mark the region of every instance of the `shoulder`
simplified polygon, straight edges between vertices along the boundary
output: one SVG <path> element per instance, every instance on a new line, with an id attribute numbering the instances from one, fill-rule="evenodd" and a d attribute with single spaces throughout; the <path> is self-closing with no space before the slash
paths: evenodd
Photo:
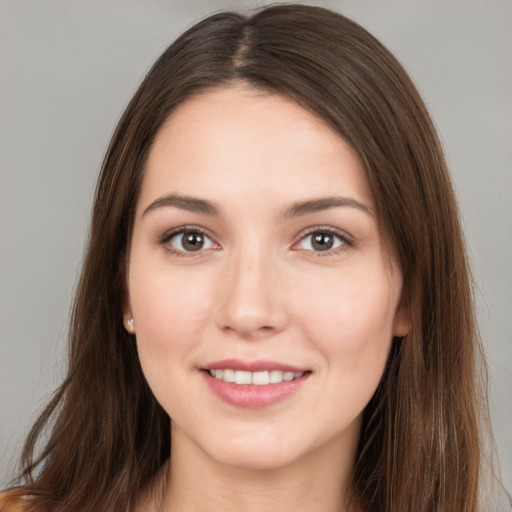
<path id="1" fill-rule="evenodd" d="M 22 497 L 19 497 L 8 491 L 6 492 L 0 492 L 0 512 L 24 512 L 27 507 L 27 500 Z"/>

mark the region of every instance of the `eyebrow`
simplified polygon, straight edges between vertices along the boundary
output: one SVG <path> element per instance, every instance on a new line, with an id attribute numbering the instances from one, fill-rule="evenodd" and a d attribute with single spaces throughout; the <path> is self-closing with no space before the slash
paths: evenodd
<path id="1" fill-rule="evenodd" d="M 333 196 L 295 202 L 284 210 L 282 216 L 285 218 L 291 218 L 321 211 L 336 207 L 350 207 L 355 208 L 373 216 L 373 210 L 368 206 L 352 198 L 339 196 Z M 193 197 L 176 194 L 171 194 L 158 198 L 146 207 L 141 216 L 143 216 L 156 209 L 164 207 L 172 207 L 192 212 L 205 214 L 211 216 L 219 216 L 219 208 L 213 203 L 207 200 Z"/>
<path id="2" fill-rule="evenodd" d="M 164 207 L 172 207 L 188 211 L 214 216 L 219 216 L 219 209 L 211 202 L 206 200 L 192 197 L 175 194 L 170 194 L 159 198 L 154 201 L 143 211 L 142 216 L 156 209 Z"/>
<path id="3" fill-rule="evenodd" d="M 339 196 L 331 196 L 333 197 L 328 197 L 296 202 L 284 210 L 283 216 L 285 219 L 318 212 L 336 207 L 348 207 L 355 208 L 364 212 L 373 217 L 373 210 L 368 206 L 352 198 Z"/>

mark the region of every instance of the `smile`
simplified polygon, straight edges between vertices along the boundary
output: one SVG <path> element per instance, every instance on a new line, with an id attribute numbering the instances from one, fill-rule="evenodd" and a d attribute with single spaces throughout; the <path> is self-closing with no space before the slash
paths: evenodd
<path id="1" fill-rule="evenodd" d="M 262 371 L 257 371 L 253 372 L 249 371 L 237 370 L 227 368 L 225 369 L 215 369 L 209 370 L 210 375 L 216 379 L 221 380 L 228 383 L 232 383 L 240 385 L 251 385 L 260 386 L 272 384 L 277 384 L 294 380 L 303 376 L 305 372 L 297 372 L 276 370 Z"/>
<path id="2" fill-rule="evenodd" d="M 231 406 L 253 409 L 268 407 L 276 404 L 297 394 L 312 374 L 311 369 L 296 367 L 283 363 L 269 360 L 247 361 L 231 359 L 211 363 L 202 368 L 202 374 L 208 387 L 217 398 Z"/>

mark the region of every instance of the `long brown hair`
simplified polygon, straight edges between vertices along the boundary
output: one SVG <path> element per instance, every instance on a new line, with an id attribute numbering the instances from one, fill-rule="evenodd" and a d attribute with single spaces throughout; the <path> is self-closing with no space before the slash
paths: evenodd
<path id="1" fill-rule="evenodd" d="M 235 13 L 218 13 L 196 24 L 167 49 L 151 69 L 122 116 L 107 152 L 97 187 L 88 249 L 76 297 L 70 326 L 68 376 L 31 431 L 24 449 L 20 481 L 26 484 L 13 494 L 31 494 L 34 509 L 58 511 L 124 511 L 132 509 L 140 489 L 148 484 L 170 454 L 170 419 L 149 390 L 139 364 L 134 337 L 126 333 L 122 321 L 125 272 L 123 263 L 128 249 L 134 211 L 147 157 L 156 133 L 178 104 L 207 89 L 241 82 L 285 95 L 324 120 L 354 147 L 365 167 L 374 197 L 381 229 L 404 277 L 404 301 L 412 321 L 411 332 L 404 338 L 395 338 L 384 376 L 374 396 L 365 410 L 355 469 L 355 487 L 366 511 L 475 512 L 478 508 L 478 489 L 481 458 L 480 413 L 486 411 L 480 378 L 482 354 L 475 323 L 468 266 L 452 187 L 436 132 L 420 96 L 402 66 L 372 35 L 345 17 L 322 8 L 299 5 L 281 5 L 264 8 L 250 17 Z M 35 448 L 48 429 L 50 434 L 41 450 Z"/>

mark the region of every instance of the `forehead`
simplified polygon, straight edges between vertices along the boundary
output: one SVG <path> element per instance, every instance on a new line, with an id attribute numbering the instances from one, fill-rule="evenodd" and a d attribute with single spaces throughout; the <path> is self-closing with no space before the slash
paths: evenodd
<path id="1" fill-rule="evenodd" d="M 372 199 L 364 169 L 353 148 L 322 120 L 286 97 L 252 88 L 232 87 L 210 90 L 187 100 L 174 111 L 159 131 L 150 152 L 145 171 L 141 194 L 141 206 L 160 195 L 171 193 L 190 193 L 222 202 L 230 197 L 261 193 L 270 200 L 279 200 L 280 192 L 298 199 L 303 197 L 332 195 L 332 188 L 339 194 L 349 195 L 372 206 Z"/>

